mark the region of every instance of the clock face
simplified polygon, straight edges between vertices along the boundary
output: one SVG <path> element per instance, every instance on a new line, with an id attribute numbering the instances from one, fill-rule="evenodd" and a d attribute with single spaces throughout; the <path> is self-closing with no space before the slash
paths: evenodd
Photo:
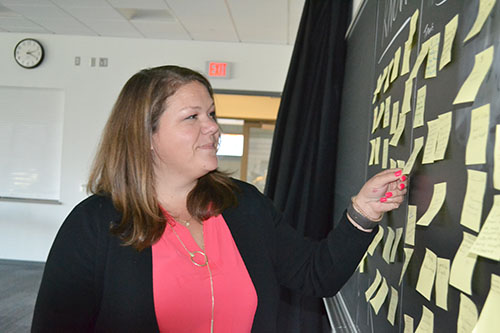
<path id="1" fill-rule="evenodd" d="M 16 46 L 14 50 L 14 56 L 17 63 L 21 66 L 25 68 L 33 68 L 37 66 L 42 62 L 44 55 L 44 51 L 42 45 L 37 41 L 33 39 L 24 39 L 19 42 Z"/>

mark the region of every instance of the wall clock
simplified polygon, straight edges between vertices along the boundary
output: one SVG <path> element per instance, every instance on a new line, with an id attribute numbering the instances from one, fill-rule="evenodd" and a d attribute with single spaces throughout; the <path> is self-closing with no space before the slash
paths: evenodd
<path id="1" fill-rule="evenodd" d="M 34 68 L 41 64 L 43 60 L 44 56 L 44 50 L 40 42 L 34 39 L 29 38 L 21 40 L 15 47 L 14 50 L 14 57 L 17 63 L 21 66 L 29 69 Z"/>

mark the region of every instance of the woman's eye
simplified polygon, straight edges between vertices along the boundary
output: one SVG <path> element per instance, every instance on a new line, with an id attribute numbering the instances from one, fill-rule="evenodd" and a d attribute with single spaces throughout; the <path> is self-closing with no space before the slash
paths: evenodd
<path id="1" fill-rule="evenodd" d="M 216 119 L 216 113 L 217 112 L 213 111 L 211 112 L 210 113 L 210 117 L 214 119 Z"/>
<path id="2" fill-rule="evenodd" d="M 195 114 L 193 114 L 189 116 L 185 119 L 196 119 L 197 115 Z"/>

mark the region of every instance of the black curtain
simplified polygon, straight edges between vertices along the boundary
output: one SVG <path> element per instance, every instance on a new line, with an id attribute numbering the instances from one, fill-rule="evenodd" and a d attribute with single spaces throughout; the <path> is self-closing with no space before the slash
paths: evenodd
<path id="1" fill-rule="evenodd" d="M 350 0 L 306 0 L 279 109 L 266 184 L 266 193 L 283 212 L 294 227 L 305 236 L 314 239 L 323 239 L 332 228 L 335 168 L 338 126 L 343 78 L 346 43 L 344 38 L 349 20 L 349 12 Z M 281 295 L 281 300 L 278 324 L 279 332 L 331 332 L 322 300 L 317 298 L 301 296 L 297 293 L 283 288 Z"/>

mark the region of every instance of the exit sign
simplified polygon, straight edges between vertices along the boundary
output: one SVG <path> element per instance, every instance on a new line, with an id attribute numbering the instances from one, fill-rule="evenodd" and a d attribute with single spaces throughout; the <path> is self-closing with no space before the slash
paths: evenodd
<path id="1" fill-rule="evenodd" d="M 230 70 L 230 64 L 226 62 L 222 62 L 211 61 L 207 62 L 207 64 L 208 69 L 207 70 L 208 76 L 211 78 L 229 78 Z"/>

